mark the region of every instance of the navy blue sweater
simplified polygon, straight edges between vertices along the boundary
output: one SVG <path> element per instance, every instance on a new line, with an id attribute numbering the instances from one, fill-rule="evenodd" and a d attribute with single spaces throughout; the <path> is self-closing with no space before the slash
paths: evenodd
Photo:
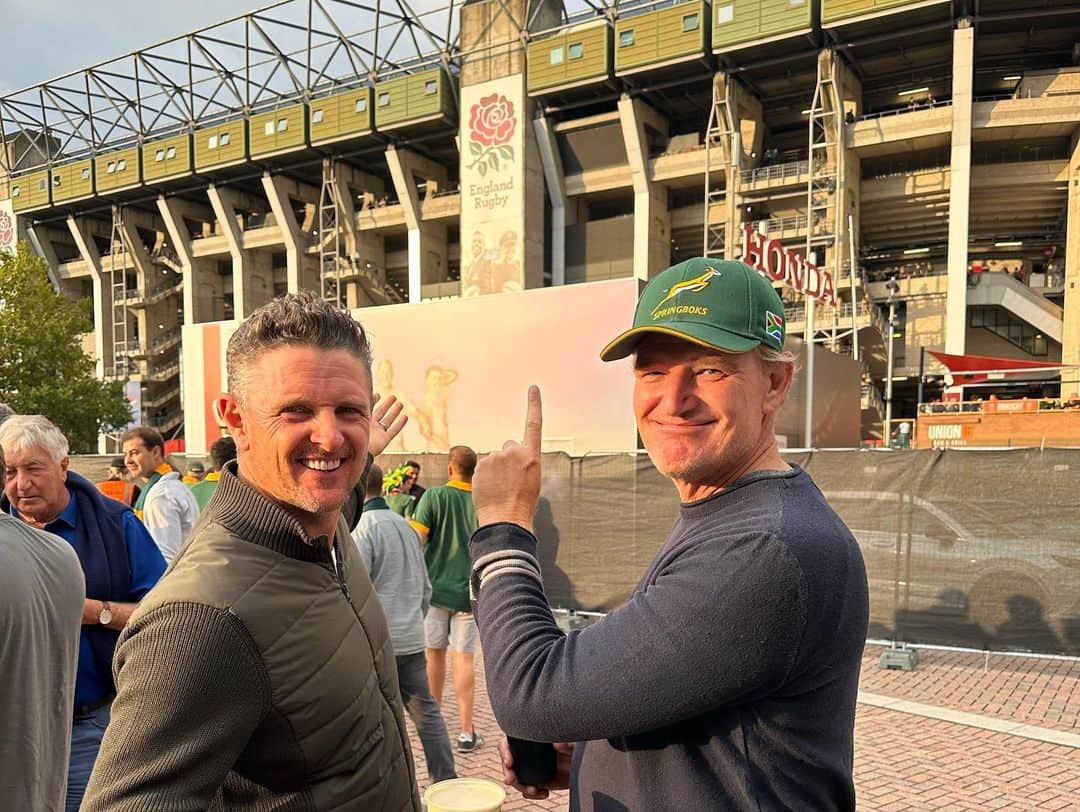
<path id="1" fill-rule="evenodd" d="M 472 539 L 473 586 L 491 704 L 501 727 L 510 735 L 536 741 L 576 741 L 571 786 L 571 810 L 854 809 L 853 732 L 858 676 L 869 614 L 865 566 L 854 538 L 803 470 L 753 474 L 703 501 L 682 505 L 679 520 L 627 603 L 595 625 L 565 636 L 556 626 L 544 596 L 535 557 L 536 538 L 514 524 L 481 527 Z"/>

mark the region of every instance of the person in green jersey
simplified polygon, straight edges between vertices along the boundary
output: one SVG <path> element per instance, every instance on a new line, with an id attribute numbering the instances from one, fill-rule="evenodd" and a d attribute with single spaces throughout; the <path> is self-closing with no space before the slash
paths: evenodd
<path id="1" fill-rule="evenodd" d="M 430 606 L 425 619 L 427 669 L 432 696 L 441 704 L 446 674 L 447 648 L 452 652 L 454 689 L 459 709 L 460 725 L 457 747 L 459 752 L 471 752 L 483 744 L 483 738 L 475 733 L 473 722 L 474 690 L 474 654 L 477 637 L 477 628 L 471 609 L 469 590 L 470 565 L 468 543 L 478 525 L 471 495 L 471 481 L 477 462 L 476 452 L 465 445 L 450 448 L 448 468 L 449 480 L 445 485 L 426 490 L 414 510 L 410 522 L 420 535 L 432 590 Z"/>
<path id="2" fill-rule="evenodd" d="M 210 453 L 213 469 L 199 482 L 189 487 L 195 497 L 201 511 L 206 508 L 217 489 L 220 478 L 220 472 L 226 463 L 236 458 L 236 447 L 235 440 L 230 436 L 223 436 L 214 441 L 210 449 Z"/>

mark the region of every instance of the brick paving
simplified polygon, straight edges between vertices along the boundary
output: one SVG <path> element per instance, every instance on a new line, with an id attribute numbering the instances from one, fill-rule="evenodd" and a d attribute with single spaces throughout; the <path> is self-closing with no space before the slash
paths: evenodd
<path id="1" fill-rule="evenodd" d="M 880 812 L 919 810 L 1063 810 L 1080 808 L 1080 749 L 860 704 L 856 714 L 855 773 L 859 809 Z M 885 671 L 876 667 L 881 648 L 867 647 L 860 688 L 873 693 L 1072 732 L 1080 726 L 1080 662 L 1033 658 L 991 657 L 988 669 L 982 655 L 921 650 L 919 666 L 914 672 Z M 477 657 L 476 729 L 487 738 L 481 749 L 468 755 L 456 754 L 458 775 L 502 781 L 497 746 L 501 736 L 487 700 L 481 657 Z M 521 810 L 568 810 L 567 793 L 555 793 L 545 801 L 528 801 L 509 788 L 505 812 Z M 457 709 L 449 678 L 444 697 L 444 713 L 453 739 L 458 731 Z M 429 785 L 422 750 L 409 723 L 421 792 Z"/>
<path id="2" fill-rule="evenodd" d="M 983 654 L 919 649 L 919 665 L 913 672 L 879 669 L 877 663 L 883 648 L 869 645 L 863 660 L 860 689 L 874 693 L 964 711 L 983 714 L 1067 732 L 1080 732 L 1080 660 L 1058 660 L 1032 657 L 990 656 L 988 660 Z"/>

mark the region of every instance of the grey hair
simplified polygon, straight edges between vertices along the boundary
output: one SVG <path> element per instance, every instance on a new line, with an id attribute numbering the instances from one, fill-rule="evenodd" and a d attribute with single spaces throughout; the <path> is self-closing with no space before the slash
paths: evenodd
<path id="1" fill-rule="evenodd" d="M 64 434 L 50 421 L 42 415 L 13 415 L 0 424 L 0 445 L 9 456 L 12 452 L 21 452 L 33 448 L 40 448 L 50 455 L 52 461 L 58 463 L 69 455 L 69 443 Z"/>
<path id="2" fill-rule="evenodd" d="M 312 347 L 327 350 L 345 350 L 363 362 L 370 376 L 372 360 L 370 346 L 365 330 L 347 311 L 338 308 L 307 289 L 279 297 L 256 309 L 239 327 L 229 340 L 226 356 L 227 386 L 234 397 L 243 401 L 248 388 L 250 372 L 257 359 L 263 352 L 287 346 Z"/>
<path id="3" fill-rule="evenodd" d="M 777 350 L 762 344 L 757 347 L 762 360 L 766 363 L 779 363 L 784 364 L 788 363 L 797 364 L 797 356 L 789 350 Z"/>

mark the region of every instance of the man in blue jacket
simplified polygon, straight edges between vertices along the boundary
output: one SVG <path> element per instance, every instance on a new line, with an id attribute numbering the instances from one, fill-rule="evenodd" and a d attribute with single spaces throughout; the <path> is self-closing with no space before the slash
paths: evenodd
<path id="1" fill-rule="evenodd" d="M 0 427 L 0 443 L 6 460 L 4 496 L 0 501 L 3 510 L 28 524 L 61 537 L 75 548 L 86 582 L 76 681 L 66 804 L 67 812 L 78 810 L 110 717 L 110 706 L 115 694 L 111 665 L 117 638 L 139 600 L 150 590 L 164 572 L 166 564 L 154 541 L 129 506 L 103 496 L 93 484 L 69 469 L 68 444 L 62 432 L 45 417 L 37 415 L 9 417 Z"/>
<path id="2" fill-rule="evenodd" d="M 471 540 L 472 585 L 492 707 L 503 729 L 511 736 L 533 741 L 576 742 L 566 773 L 547 787 L 525 788 L 530 796 L 543 796 L 549 788 L 570 786 L 570 810 L 854 810 L 853 733 L 858 677 L 868 618 L 866 574 L 857 543 L 805 472 L 781 458 L 774 434 L 774 419 L 792 383 L 793 357 L 784 351 L 784 315 L 780 299 L 768 281 L 740 262 L 693 259 L 668 269 L 649 282 L 638 303 L 633 326 L 602 351 L 605 362 L 634 355 L 634 410 L 640 436 L 656 468 L 672 480 L 681 501 L 680 517 L 626 604 L 592 627 L 565 636 L 557 627 L 545 600 L 531 524 L 540 490 L 541 415 L 539 390 L 531 388 L 524 444 L 511 443 L 479 463 L 472 495 L 480 527 Z M 511 755 L 503 753 L 509 781 L 515 780 Z"/>

